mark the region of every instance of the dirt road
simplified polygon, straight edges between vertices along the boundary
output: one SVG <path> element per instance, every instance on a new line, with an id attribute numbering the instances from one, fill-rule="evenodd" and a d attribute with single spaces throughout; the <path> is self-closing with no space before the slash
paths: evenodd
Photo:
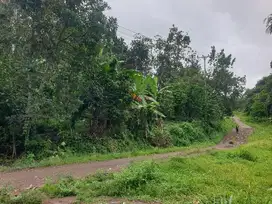
<path id="1" fill-rule="evenodd" d="M 97 162 L 93 162 L 81 164 L 75 164 L 52 167 L 40 168 L 19 171 L 6 173 L 0 173 L 0 187 L 6 185 L 11 185 L 18 189 L 22 190 L 26 189 L 30 187 L 38 187 L 42 186 L 46 182 L 46 178 L 50 178 L 54 180 L 61 176 L 70 175 L 76 178 L 80 178 L 85 177 L 94 173 L 98 170 L 116 171 L 130 164 L 130 162 L 137 161 L 147 160 L 152 159 L 165 159 L 170 157 L 179 156 L 191 156 L 200 154 L 216 149 L 225 149 L 232 148 L 239 145 L 243 144 L 247 142 L 247 137 L 252 133 L 253 129 L 250 127 L 244 124 L 236 117 L 232 119 L 240 126 L 240 130 L 238 136 L 234 130 L 224 137 L 224 138 L 218 145 L 211 147 L 201 149 L 191 152 L 176 152 L 164 154 L 160 154 L 148 156 L 142 156 L 133 158 L 129 158 L 119 159 L 107 161 Z M 231 140 L 235 140 L 234 144 L 230 144 Z"/>

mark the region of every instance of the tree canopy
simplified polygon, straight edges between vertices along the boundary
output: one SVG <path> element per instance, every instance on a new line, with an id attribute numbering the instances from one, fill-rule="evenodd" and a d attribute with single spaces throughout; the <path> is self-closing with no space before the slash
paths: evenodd
<path id="1" fill-rule="evenodd" d="M 226 114 L 231 114 L 236 100 L 244 90 L 245 77 L 236 77 L 232 71 L 235 61 L 231 55 L 226 55 L 223 49 L 218 54 L 213 46 L 209 63 L 211 68 L 208 76 L 203 74 L 196 51 L 191 47 L 191 39 L 189 35 L 175 26 L 171 26 L 167 39 L 157 35 L 152 39 L 141 34 L 136 35 L 130 44 L 126 44 L 124 40 L 117 35 L 118 25 L 117 19 L 105 16 L 104 11 L 110 9 L 109 5 L 103 0 L 57 0 L 41 1 L 11 0 L 5 3 L 0 3 L 0 113 L 0 155 L 4 156 L 13 157 L 31 153 L 37 157 L 50 156 L 60 148 L 61 144 L 66 144 L 66 148 L 74 152 L 82 151 L 91 152 L 106 152 L 132 150 L 129 144 L 136 145 L 144 144 L 154 146 L 165 146 L 173 144 L 186 145 L 189 140 L 181 138 L 184 142 L 175 143 L 165 131 L 163 120 L 167 122 L 172 121 L 183 124 L 184 128 L 191 124 L 192 130 L 196 127 L 201 129 L 201 137 L 192 137 L 191 142 L 208 138 L 210 133 L 219 129 L 222 118 Z M 191 134 L 200 134 L 195 132 Z"/>
<path id="2" fill-rule="evenodd" d="M 209 71 L 209 83 L 214 89 L 221 98 L 223 102 L 225 111 L 226 114 L 230 115 L 235 107 L 235 103 L 240 96 L 243 92 L 246 81 L 246 77 L 237 76 L 233 73 L 232 69 L 234 65 L 235 61 L 231 54 L 226 55 L 224 49 L 217 53 L 215 48 L 213 45 L 210 55 L 209 63 L 211 67 Z"/>
<path id="3" fill-rule="evenodd" d="M 259 80 L 255 86 L 255 87 L 246 91 L 243 97 L 244 105 L 245 112 L 250 115 L 254 118 L 258 120 L 264 119 L 271 118 L 272 112 L 272 76 L 271 74 L 268 76 L 266 76 Z M 266 33 L 271 34 L 272 34 L 272 15 L 270 14 L 265 20 L 266 29 Z M 271 61 L 270 66 L 272 69 L 272 63 Z"/>
<path id="4" fill-rule="evenodd" d="M 271 35 L 272 33 L 272 14 L 268 15 L 268 17 L 264 19 L 264 21 L 266 28 L 266 33 Z M 270 63 L 270 68 L 272 68 L 272 60 Z"/>

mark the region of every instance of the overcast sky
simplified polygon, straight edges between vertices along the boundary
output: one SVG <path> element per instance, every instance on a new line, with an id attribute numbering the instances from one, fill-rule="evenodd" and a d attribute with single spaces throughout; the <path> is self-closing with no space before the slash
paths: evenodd
<path id="1" fill-rule="evenodd" d="M 208 54 L 212 45 L 216 46 L 217 50 L 224 48 L 227 54 L 232 54 L 236 57 L 236 61 L 234 70 L 236 74 L 242 76 L 247 75 L 247 87 L 252 88 L 258 80 L 272 71 L 269 67 L 270 60 L 272 60 L 272 36 L 265 34 L 265 27 L 263 23 L 264 18 L 272 12 L 272 0 L 106 0 L 112 8 L 108 14 L 118 18 L 119 25 L 150 37 L 157 35 L 167 36 L 170 27 L 174 24 L 179 27 L 179 29 L 189 33 L 192 41 L 192 47 L 200 54 Z M 128 40 L 132 39 L 133 33 L 120 27 L 119 34 Z"/>

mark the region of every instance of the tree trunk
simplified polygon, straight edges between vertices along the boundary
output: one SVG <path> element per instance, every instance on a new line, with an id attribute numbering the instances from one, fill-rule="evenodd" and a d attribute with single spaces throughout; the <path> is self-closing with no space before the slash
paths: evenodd
<path id="1" fill-rule="evenodd" d="M 12 147 L 12 157 L 13 159 L 16 158 L 17 154 L 16 147 L 16 142 L 15 135 L 13 132 L 12 137 L 12 144 L 13 142 Z"/>
<path id="2" fill-rule="evenodd" d="M 146 141 L 148 137 L 148 123 L 147 118 L 146 120 L 147 114 L 144 120 L 145 122 L 144 123 L 145 135 Z"/>
<path id="3" fill-rule="evenodd" d="M 30 126 L 31 119 L 30 115 L 31 109 L 32 96 L 31 91 L 32 87 L 30 74 L 28 73 L 27 77 L 28 83 L 28 93 L 27 102 L 26 113 L 23 129 L 23 133 L 25 137 L 25 145 L 26 147 L 29 142 Z"/>

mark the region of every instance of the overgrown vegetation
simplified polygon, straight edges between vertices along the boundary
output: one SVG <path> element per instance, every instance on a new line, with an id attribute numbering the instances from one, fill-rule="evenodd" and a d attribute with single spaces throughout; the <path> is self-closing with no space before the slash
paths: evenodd
<path id="1" fill-rule="evenodd" d="M 66 164 L 81 163 L 92 161 L 103 161 L 113 159 L 126 158 L 147 155 L 164 153 L 180 151 L 189 152 L 197 151 L 198 149 L 218 144 L 224 135 L 225 135 L 234 127 L 234 123 L 231 118 L 225 118 L 222 123 L 220 131 L 213 133 L 206 137 L 206 139 L 199 142 L 190 143 L 190 146 L 174 146 L 166 147 L 161 145 L 164 144 L 160 138 L 164 138 L 167 134 L 172 144 L 174 144 L 177 139 L 182 140 L 179 136 L 169 132 L 176 128 L 180 128 L 183 124 L 170 123 L 165 125 L 165 130 L 162 132 L 156 134 L 156 130 L 153 130 L 151 137 L 152 138 L 151 143 L 156 143 L 158 147 L 149 146 L 143 145 L 142 146 L 138 143 L 130 143 L 131 147 L 130 151 L 119 150 L 121 152 L 113 152 L 105 154 L 94 153 L 90 154 L 82 153 L 74 153 L 68 150 L 56 152 L 53 156 L 47 157 L 40 160 L 35 160 L 35 155 L 29 153 L 28 156 L 17 160 L 8 166 L 0 166 L 0 171 L 9 171 L 18 170 L 26 168 L 42 167 L 49 166 L 53 166 Z M 183 130 L 177 129 L 182 132 L 177 132 L 177 134 L 184 134 Z M 187 138 L 187 135 L 184 137 Z M 192 135 L 193 131 L 190 135 Z M 163 135 L 159 134 L 163 133 Z"/>
<path id="2" fill-rule="evenodd" d="M 247 89 L 243 96 L 240 100 L 240 109 L 241 109 L 246 113 L 251 116 L 251 118 L 257 121 L 270 121 L 271 123 L 272 109 L 272 91 L 271 93 L 272 85 L 272 75 L 270 74 L 269 76 L 265 76 L 260 80 L 257 83 L 255 87 L 251 89 Z M 270 14 L 265 20 L 266 29 L 266 33 L 271 34 L 272 34 L 272 14 Z M 270 66 L 272 69 L 272 63 L 271 61 Z"/>
<path id="3" fill-rule="evenodd" d="M 255 129 L 254 134 L 250 136 L 249 143 L 235 150 L 221 151 L 214 151 L 209 154 L 196 157 L 184 158 L 174 158 L 168 161 L 157 162 L 151 161 L 147 161 L 133 164 L 128 168 L 119 173 L 99 172 L 95 175 L 82 180 L 76 180 L 70 177 L 65 177 L 55 184 L 49 182 L 40 190 L 46 196 L 53 197 L 76 196 L 79 201 L 90 203 L 102 197 L 109 197 L 126 198 L 134 200 L 157 201 L 164 203 L 199 203 L 204 204 L 229 203 L 241 203 L 256 204 L 263 203 L 268 204 L 272 202 L 272 189 L 271 155 L 272 141 L 270 136 L 272 133 L 272 127 L 264 123 L 258 123 L 247 122 Z M 243 115 L 239 116 L 244 120 L 249 119 Z"/>
<path id="4" fill-rule="evenodd" d="M 42 202 L 46 197 L 43 192 L 37 191 L 31 191 L 25 192 L 21 194 L 17 197 L 11 195 L 11 189 L 1 189 L 0 192 L 0 203 L 7 204 L 41 204 Z"/>
<path id="5" fill-rule="evenodd" d="M 272 82 L 272 75 L 269 75 L 260 80 L 253 89 L 247 90 L 243 98 L 245 106 L 245 112 L 249 115 L 256 120 L 268 120 L 272 115 L 272 96 L 271 92 Z"/>
<path id="6" fill-rule="evenodd" d="M 221 126 L 224 115 L 231 115 L 236 100 L 244 90 L 245 78 L 235 76 L 231 70 L 234 64 L 234 58 L 223 51 L 217 52 L 212 46 L 208 72 L 203 74 L 196 52 L 190 46 L 191 40 L 188 35 L 174 26 L 170 28 L 168 38 L 158 37 L 150 39 L 137 34 L 129 46 L 116 33 L 118 28 L 117 19 L 110 17 L 106 17 L 103 12 L 110 8 L 103 0 L 86 0 L 68 1 L 56 0 L 42 1 L 10 0 L 0 4 L 0 67 L 1 71 L 0 82 L 0 157 L 6 159 L 23 158 L 30 163 L 46 158 L 59 157 L 63 155 L 117 153 L 157 147 L 187 146 L 193 143 L 213 139 L 212 135 L 223 130 Z"/>

